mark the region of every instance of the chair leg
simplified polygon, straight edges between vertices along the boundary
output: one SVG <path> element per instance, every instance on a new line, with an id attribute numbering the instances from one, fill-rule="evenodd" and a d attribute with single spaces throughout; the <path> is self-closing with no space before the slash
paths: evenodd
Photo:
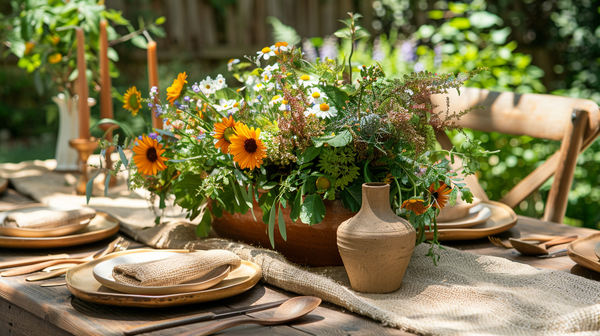
<path id="1" fill-rule="evenodd" d="M 570 124 L 566 131 L 561 145 L 558 163 L 551 189 L 546 203 L 546 207 L 543 220 L 552 222 L 561 223 L 565 214 L 568 201 L 568 196 L 573 180 L 574 172 L 579 154 L 582 147 L 584 134 L 589 120 L 589 112 L 581 110 L 574 110 L 575 117 Z"/>

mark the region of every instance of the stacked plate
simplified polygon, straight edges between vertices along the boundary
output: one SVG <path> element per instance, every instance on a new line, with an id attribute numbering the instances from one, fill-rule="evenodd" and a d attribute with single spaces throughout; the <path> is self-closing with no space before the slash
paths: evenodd
<path id="1" fill-rule="evenodd" d="M 463 240 L 477 239 L 500 233 L 509 229 L 516 225 L 517 217 L 513 210 L 505 204 L 493 201 L 481 201 L 476 198 L 472 204 L 459 201 L 454 207 L 446 206 L 441 212 L 437 220 L 437 224 L 440 241 Z M 428 231 L 427 238 L 433 239 L 433 233 Z"/>
<path id="2" fill-rule="evenodd" d="M 569 244 L 567 248 L 567 252 L 569 257 L 578 264 L 594 271 L 600 272 L 600 233 L 596 233 L 589 236 L 577 240 Z"/>
<path id="3" fill-rule="evenodd" d="M 242 261 L 241 266 L 231 272 L 229 265 L 219 267 L 200 278 L 179 285 L 154 287 L 129 285 L 115 281 L 112 275 L 112 271 L 115 266 L 122 264 L 138 263 L 158 260 L 189 252 L 188 250 L 153 250 L 145 249 L 113 253 L 102 258 L 71 269 L 66 276 L 66 283 L 71 293 L 80 299 L 100 304 L 122 306 L 145 307 L 165 307 L 211 301 L 221 299 L 239 294 L 251 288 L 260 280 L 261 274 L 260 267 L 252 262 Z"/>
<path id="4" fill-rule="evenodd" d="M 33 249 L 63 247 L 85 244 L 104 239 L 113 235 L 119 230 L 119 222 L 115 219 L 105 213 L 99 212 L 92 219 L 88 219 L 56 227 L 46 228 L 42 227 L 38 228 L 10 227 L 4 225 L 6 218 L 13 213 L 23 213 L 41 211 L 69 211 L 81 209 L 80 206 L 56 206 L 28 205 L 10 211 L 0 212 L 0 248 L 20 248 Z"/>

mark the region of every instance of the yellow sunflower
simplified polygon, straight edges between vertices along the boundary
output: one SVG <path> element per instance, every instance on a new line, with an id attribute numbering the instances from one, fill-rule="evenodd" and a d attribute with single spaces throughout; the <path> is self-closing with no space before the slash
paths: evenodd
<path id="1" fill-rule="evenodd" d="M 136 116 L 141 107 L 141 94 L 134 85 L 133 87 L 129 88 L 125 94 L 124 93 L 123 99 L 124 103 L 123 108 L 131 111 L 133 116 Z"/>
<path id="2" fill-rule="evenodd" d="M 187 77 L 186 72 L 183 72 L 178 75 L 177 79 L 174 80 L 172 85 L 170 86 L 172 87 L 167 88 L 167 99 L 172 105 L 175 101 L 175 100 L 179 98 L 184 87 L 184 84 L 188 83 L 186 80 Z"/>
<path id="3" fill-rule="evenodd" d="M 234 155 L 233 160 L 239 164 L 241 169 L 249 168 L 251 169 L 258 168 L 263 162 L 263 158 L 266 157 L 266 147 L 259 138 L 260 134 L 260 129 L 249 128 L 244 123 L 238 123 L 235 128 L 236 134 L 230 137 L 231 142 L 230 153 Z"/>
<path id="4" fill-rule="evenodd" d="M 431 184 L 429 188 L 429 193 L 433 196 L 434 200 L 432 206 L 441 210 L 445 207 L 449 200 L 449 194 L 451 193 L 452 189 L 448 187 L 445 183 L 441 182 L 440 183 L 439 189 L 435 189 L 435 183 Z"/>
<path id="5" fill-rule="evenodd" d="M 402 203 L 401 208 L 405 209 L 409 211 L 413 211 L 416 215 L 420 215 L 424 213 L 426 213 L 425 212 L 429 206 L 426 206 L 423 204 L 425 200 L 416 198 L 412 198 L 407 200 Z"/>
<path id="6" fill-rule="evenodd" d="M 166 151 L 161 144 L 160 145 L 156 139 L 149 138 L 145 134 L 142 139 L 137 141 L 132 150 L 137 154 L 132 158 L 139 172 L 146 175 L 156 175 L 156 173 L 167 168 L 164 162 L 169 159 L 161 156 Z"/>
<path id="7" fill-rule="evenodd" d="M 214 147 L 220 148 L 223 154 L 227 154 L 231 143 L 231 136 L 235 134 L 235 129 L 239 122 L 237 124 L 233 119 L 231 114 L 228 119 L 224 117 L 222 118 L 222 122 L 214 124 L 214 130 L 215 134 L 213 137 L 218 140 Z"/>

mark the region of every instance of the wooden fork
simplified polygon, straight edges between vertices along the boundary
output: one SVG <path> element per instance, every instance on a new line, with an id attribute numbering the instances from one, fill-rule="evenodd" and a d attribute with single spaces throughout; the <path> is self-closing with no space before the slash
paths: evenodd
<path id="1" fill-rule="evenodd" d="M 510 249 L 514 248 L 510 242 L 503 242 L 500 238 L 489 236 L 488 237 L 489 241 L 494 245 L 498 247 L 509 249 Z M 560 237 L 528 237 L 524 238 L 519 238 L 520 240 L 527 241 L 537 241 L 544 242 L 549 241 L 556 238 L 562 238 Z"/>
<path id="2" fill-rule="evenodd" d="M 56 277 L 64 274 L 73 267 L 68 268 L 64 268 L 55 270 L 52 271 L 34 275 L 25 279 L 28 281 L 36 281 L 48 279 Z M 121 251 L 125 251 L 129 247 L 130 243 L 129 241 L 123 239 L 123 241 L 116 247 L 115 247 L 111 253 Z M 105 253 L 105 254 L 100 256 L 94 259 L 99 259 L 109 253 Z"/>
<path id="3" fill-rule="evenodd" d="M 41 270 L 54 265 L 66 263 L 82 263 L 96 259 L 101 257 L 111 252 L 113 252 L 116 247 L 122 244 L 125 239 L 120 237 L 114 241 L 109 244 L 105 249 L 89 255 L 83 258 L 77 259 L 66 259 L 52 260 L 39 263 L 31 265 L 23 266 L 19 267 L 0 273 L 0 275 L 4 277 L 20 275 L 26 274 Z"/>

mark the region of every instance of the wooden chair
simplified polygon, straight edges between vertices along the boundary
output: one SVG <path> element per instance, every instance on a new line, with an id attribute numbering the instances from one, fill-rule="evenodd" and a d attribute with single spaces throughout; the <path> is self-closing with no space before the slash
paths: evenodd
<path id="1" fill-rule="evenodd" d="M 522 135 L 551 140 L 562 140 L 560 149 L 535 170 L 521 181 L 499 201 L 514 208 L 552 176 L 555 175 L 546 204 L 543 220 L 561 223 L 565 214 L 568 200 L 568 193 L 571 187 L 578 155 L 591 145 L 600 134 L 599 122 L 600 116 L 598 105 L 590 100 L 538 94 L 517 94 L 510 92 L 492 92 L 487 90 L 474 88 L 462 88 L 459 95 L 455 89 L 446 95 L 434 95 L 431 99 L 436 106 L 435 112 L 446 111 L 448 100 L 450 113 L 457 112 L 476 106 L 483 106 L 471 111 L 457 122 L 461 127 L 488 132 L 497 132 L 512 135 Z M 475 176 L 469 176 L 465 181 L 476 197 L 487 200 L 487 196 Z M 441 133 L 436 136 L 443 148 L 449 149 L 452 145 L 447 135 Z"/>

